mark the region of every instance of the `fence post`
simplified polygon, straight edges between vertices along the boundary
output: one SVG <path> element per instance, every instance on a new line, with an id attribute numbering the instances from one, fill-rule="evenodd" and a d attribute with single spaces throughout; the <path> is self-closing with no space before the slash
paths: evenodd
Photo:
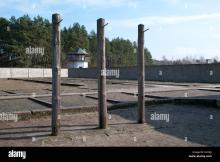
<path id="1" fill-rule="evenodd" d="M 145 87 L 145 69 L 144 52 L 144 26 L 145 25 L 142 24 L 138 25 L 138 59 L 138 93 L 138 123 L 144 123 L 145 121 Z"/>
<path id="2" fill-rule="evenodd" d="M 60 21 L 61 23 L 60 15 L 58 14 L 53 14 L 52 17 L 52 59 L 52 134 L 53 136 L 57 136 L 59 132 L 60 126 L 60 110 L 61 106 L 60 89 L 60 73 L 61 75 L 60 68 L 60 56 L 61 52 L 60 43 L 61 38 L 60 33 Z"/>
<path id="3" fill-rule="evenodd" d="M 106 93 L 106 66 L 105 47 L 105 34 L 104 32 L 105 20 L 101 18 L 97 20 L 97 56 L 98 78 L 98 99 L 99 117 L 99 127 L 103 129 L 107 128 L 108 124 L 107 117 L 107 112 Z"/>

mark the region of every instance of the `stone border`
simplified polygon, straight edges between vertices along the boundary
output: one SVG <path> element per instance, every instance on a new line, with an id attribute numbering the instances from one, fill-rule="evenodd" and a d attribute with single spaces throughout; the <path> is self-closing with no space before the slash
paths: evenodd
<path id="1" fill-rule="evenodd" d="M 177 98 L 173 99 L 169 99 L 153 100 L 146 100 L 145 102 L 146 106 L 154 105 L 167 104 L 189 105 L 196 105 L 211 106 L 211 107 L 220 109 L 220 100 L 212 99 L 202 99 Z M 51 115 L 51 109 L 49 108 L 45 109 L 39 109 L 28 111 L 20 111 L 10 112 L 13 113 L 18 114 L 18 121 L 25 120 L 29 120 L 33 118 L 39 118 L 45 116 Z M 81 106 L 63 107 L 61 108 L 61 112 L 64 113 L 79 113 L 94 112 L 98 111 L 98 106 L 96 105 L 89 105 L 87 106 Z M 136 101 L 132 101 L 134 102 L 127 102 L 119 103 L 111 105 L 108 105 L 108 109 L 109 111 L 113 110 L 122 109 L 128 109 L 129 107 L 133 107 L 137 106 L 138 102 Z"/>
<path id="2" fill-rule="evenodd" d="M 31 82 L 39 83 L 48 84 L 52 84 L 52 81 L 48 81 L 40 80 L 30 79 L 16 78 L 7 78 L 10 80 L 17 80 Z M 61 85 L 66 86 L 71 86 L 76 87 L 85 86 L 85 84 L 70 83 L 62 82 L 61 81 Z"/>

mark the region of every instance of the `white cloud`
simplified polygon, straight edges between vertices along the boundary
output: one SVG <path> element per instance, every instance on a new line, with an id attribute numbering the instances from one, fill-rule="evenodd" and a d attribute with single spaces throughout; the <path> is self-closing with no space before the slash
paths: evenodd
<path id="1" fill-rule="evenodd" d="M 36 3 L 32 4 L 31 8 L 34 9 L 36 9 L 36 4 L 34 4 Z"/>
<path id="2" fill-rule="evenodd" d="M 217 58 L 219 57 L 216 57 L 220 55 L 220 50 L 216 48 L 205 48 L 187 47 L 177 47 L 175 48 L 167 49 L 163 49 L 163 51 L 159 52 L 160 53 L 156 52 L 158 54 L 153 53 L 153 58 L 161 60 L 160 59 L 164 56 L 166 56 L 167 59 L 175 60 L 178 59 L 183 59 L 185 57 L 189 57 L 199 59 L 200 57 L 204 57 L 206 59 Z"/>
<path id="3" fill-rule="evenodd" d="M 210 14 L 202 14 L 198 15 L 182 16 L 148 16 L 140 18 L 134 19 L 116 20 L 110 20 L 109 22 L 113 25 L 119 27 L 131 28 L 135 27 L 139 24 L 141 23 L 149 26 L 158 25 L 170 25 L 174 24 L 190 22 L 195 21 L 200 21 L 215 20 L 220 19 L 220 13 L 214 13 Z"/>
<path id="4" fill-rule="evenodd" d="M 188 9 L 188 5 L 189 4 L 185 3 L 184 8 L 187 9 Z"/>
<path id="5" fill-rule="evenodd" d="M 173 53 L 177 54 L 175 55 L 178 56 L 194 56 L 194 57 L 209 56 L 210 58 L 213 57 L 218 56 L 220 53 L 219 49 L 203 48 L 196 48 L 182 47 L 178 47 L 176 48 L 175 48 Z"/>
<path id="6" fill-rule="evenodd" d="M 189 55 L 187 56 L 192 55 L 194 55 L 199 53 L 200 55 L 202 51 L 203 53 L 203 51 L 198 50 L 200 49 L 194 48 L 179 47 L 175 49 L 174 52 L 175 54 L 180 55 Z"/>
<path id="7" fill-rule="evenodd" d="M 175 5 L 181 0 L 163 0 L 166 2 L 173 5 Z"/>
<path id="8" fill-rule="evenodd" d="M 212 33 L 214 34 L 210 34 L 210 38 L 215 39 L 220 39 L 220 34 L 218 33 Z"/>
<path id="9" fill-rule="evenodd" d="M 87 7 L 94 8 L 101 7 L 105 8 L 114 7 L 119 7 L 123 5 L 129 5 L 127 6 L 135 8 L 137 7 L 137 3 L 141 1 L 135 0 L 106 0 L 108 1 L 102 0 L 65 0 L 61 1 L 47 0 L 41 0 L 41 3 L 44 4 L 50 5 L 55 4 L 64 4 L 75 5 L 79 6 L 83 8 L 86 6 L 87 9 Z"/>
<path id="10" fill-rule="evenodd" d="M 137 2 L 135 1 L 129 1 L 128 5 L 133 8 L 136 9 L 137 7 Z"/>
<path id="11" fill-rule="evenodd" d="M 96 9 L 115 8 L 125 6 L 132 8 L 137 8 L 137 6 L 140 1 L 136 0 L 106 0 L 108 1 L 102 0 L 54 0 L 37 0 L 33 1 L 25 0 L 9 0 L 5 1 L 0 2 L 0 8 L 7 8 L 11 10 L 18 10 L 19 12 L 31 14 L 40 14 L 43 12 L 50 12 L 51 5 L 52 6 L 64 12 L 66 11 L 65 7 L 59 8 L 59 6 L 67 6 L 69 11 L 71 9 L 71 5 L 73 7 L 79 7 L 83 9 Z"/>

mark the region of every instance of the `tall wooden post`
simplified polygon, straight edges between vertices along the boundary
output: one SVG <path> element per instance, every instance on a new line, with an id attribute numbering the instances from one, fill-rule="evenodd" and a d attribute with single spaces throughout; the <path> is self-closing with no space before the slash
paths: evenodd
<path id="1" fill-rule="evenodd" d="M 145 25 L 141 24 L 139 25 L 138 26 L 138 59 L 138 123 L 144 123 L 145 121 L 145 92 L 144 88 L 145 82 L 145 69 L 144 52 L 144 26 Z"/>
<path id="2" fill-rule="evenodd" d="M 60 60 L 61 51 L 60 44 L 61 44 L 60 25 L 61 20 L 59 14 L 53 14 L 52 17 L 52 59 L 52 135 L 57 136 L 59 132 L 60 126 L 60 110 L 61 106 L 60 89 L 60 77 L 61 73 Z"/>
<path id="3" fill-rule="evenodd" d="M 104 32 L 105 20 L 101 18 L 97 20 L 97 58 L 98 76 L 98 99 L 99 117 L 99 127 L 103 129 L 107 128 L 108 124 L 107 117 L 107 112 L 106 93 L 106 66 L 105 47 L 105 34 Z"/>

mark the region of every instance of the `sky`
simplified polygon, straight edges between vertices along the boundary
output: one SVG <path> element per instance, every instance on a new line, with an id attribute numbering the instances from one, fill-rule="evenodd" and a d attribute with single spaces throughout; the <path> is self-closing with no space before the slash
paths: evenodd
<path id="1" fill-rule="evenodd" d="M 19 17 L 27 14 L 32 17 L 39 15 L 51 21 L 51 17 L 53 13 L 59 13 L 63 20 L 60 25 L 68 27 L 75 22 L 77 22 L 85 26 L 88 32 L 93 30 L 96 31 L 96 20 L 103 17 L 108 24 L 105 29 L 106 31 L 106 35 L 110 40 L 117 37 L 121 37 L 133 41 L 137 41 L 138 29 L 138 24 L 144 24 L 146 29 L 151 28 L 145 34 L 145 47 L 149 49 L 154 59 L 161 60 L 164 56 L 168 59 L 174 60 L 183 58 L 187 56 L 197 58 L 203 57 L 207 59 L 214 58 L 220 58 L 220 0 L 5 0 L 0 2 L 0 17 L 10 18 L 12 16 Z"/>

